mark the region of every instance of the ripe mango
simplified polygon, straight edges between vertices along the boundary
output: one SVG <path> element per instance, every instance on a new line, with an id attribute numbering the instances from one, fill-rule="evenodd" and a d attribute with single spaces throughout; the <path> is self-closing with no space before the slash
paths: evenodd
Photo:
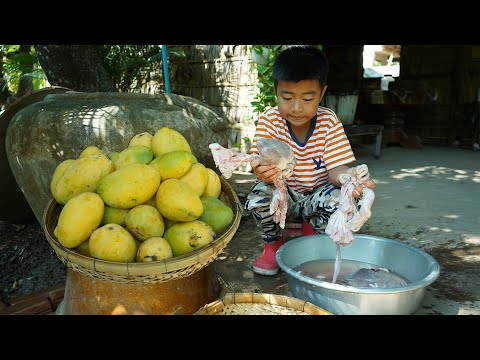
<path id="1" fill-rule="evenodd" d="M 145 205 L 150 205 L 156 208 L 156 194 L 154 195 L 148 200 L 144 203 L 142 204 Z"/>
<path id="2" fill-rule="evenodd" d="M 78 246 L 74 248 L 74 252 L 75 251 L 80 254 L 90 257 L 91 257 L 90 251 L 89 248 L 89 240 L 87 240 L 83 242 Z"/>
<path id="3" fill-rule="evenodd" d="M 162 155 L 152 160 L 148 165 L 153 167 L 160 173 L 162 181 L 173 178 L 178 179 L 185 175 L 190 169 L 193 164 L 198 162 L 195 156 L 190 152 L 181 150 L 177 151 L 173 151 Z"/>
<path id="4" fill-rule="evenodd" d="M 146 262 L 157 261 L 167 259 L 173 257 L 173 253 L 170 245 L 167 240 L 161 237 L 152 237 L 142 242 L 137 251 L 136 260 L 138 262 Z"/>
<path id="5" fill-rule="evenodd" d="M 63 161 L 56 167 L 56 168 L 53 174 L 51 181 L 50 187 L 52 195 L 53 196 L 54 196 L 54 192 L 59 180 L 63 175 L 67 169 L 75 160 L 73 159 L 68 159 Z"/>
<path id="6" fill-rule="evenodd" d="M 125 221 L 125 226 L 134 237 L 141 241 L 144 241 L 152 237 L 161 237 L 163 234 L 165 229 L 165 225 L 162 217 L 157 208 L 149 205 L 138 205 L 130 210 L 127 215 Z"/>
<path id="7" fill-rule="evenodd" d="M 198 218 L 203 213 L 203 206 L 198 195 L 194 191 L 188 184 L 178 179 L 168 179 L 160 184 L 156 197 L 157 209 L 160 211 L 161 215 L 171 220 L 182 222 L 192 221 Z"/>
<path id="8" fill-rule="evenodd" d="M 213 241 L 215 237 L 215 233 L 209 225 L 199 220 L 195 220 L 189 222 L 177 223 L 166 230 L 164 237 L 170 244 L 174 256 L 179 256 L 193 251 Z"/>
<path id="9" fill-rule="evenodd" d="M 169 152 L 181 150 L 191 152 L 190 146 L 188 142 L 182 134 L 175 130 L 167 127 L 163 127 L 156 131 L 152 139 L 151 147 L 155 158 Z"/>
<path id="10" fill-rule="evenodd" d="M 109 206 L 105 206 L 104 213 L 101 224 L 99 225 L 105 225 L 111 223 L 120 224 L 118 225 L 125 226 L 125 219 L 130 209 L 126 209 L 114 208 Z"/>
<path id="11" fill-rule="evenodd" d="M 153 159 L 153 153 L 150 147 L 145 146 L 141 145 L 136 145 L 134 146 L 130 146 L 120 151 L 118 157 L 114 161 L 115 168 L 118 169 L 123 166 L 134 163 L 147 164 Z"/>
<path id="12" fill-rule="evenodd" d="M 202 195 L 203 196 L 214 196 L 218 198 L 221 192 L 221 182 L 219 177 L 213 169 L 207 168 L 208 179 L 206 188 Z"/>
<path id="13" fill-rule="evenodd" d="M 135 163 L 121 167 L 100 180 L 97 187 L 97 192 L 102 198 L 107 206 L 124 209 L 128 209 L 144 203 L 152 197 L 157 192 L 161 178 L 159 172 L 154 168 L 148 165 Z"/>
<path id="14" fill-rule="evenodd" d="M 89 146 L 86 148 L 80 153 L 79 158 L 82 157 L 92 155 L 104 154 L 102 150 L 95 146 Z"/>
<path id="15" fill-rule="evenodd" d="M 118 159 L 119 155 L 119 152 L 111 152 L 107 155 L 110 160 L 115 164 L 115 163 Z"/>
<path id="16" fill-rule="evenodd" d="M 75 196 L 68 201 L 61 211 L 56 228 L 54 230 L 54 234 L 62 245 L 68 248 L 75 248 L 85 241 L 89 239 L 90 235 L 97 229 L 101 222 L 104 212 L 104 203 L 102 199 L 98 194 L 91 192 L 85 192 Z"/>
<path id="17" fill-rule="evenodd" d="M 189 184 L 198 196 L 202 196 L 206 188 L 208 181 L 208 175 L 206 167 L 200 163 L 194 163 L 185 175 L 179 179 Z"/>
<path id="18" fill-rule="evenodd" d="M 89 241 L 89 247 L 92 258 L 93 257 L 104 260 L 120 262 L 134 262 L 137 250 L 137 246 L 134 237 L 124 228 L 117 224 L 107 224 L 95 230 L 92 234 Z"/>
<path id="19" fill-rule="evenodd" d="M 97 185 L 102 178 L 114 171 L 114 166 L 112 161 L 104 154 L 96 154 L 94 155 L 85 155 L 73 161 L 58 179 L 52 193 L 56 201 L 64 206 L 72 197 L 84 192 L 95 192 Z"/>
<path id="20" fill-rule="evenodd" d="M 132 146 L 140 145 L 145 146 L 151 148 L 152 141 L 153 137 L 154 136 L 147 132 L 142 132 L 133 136 L 128 145 L 129 147 Z"/>

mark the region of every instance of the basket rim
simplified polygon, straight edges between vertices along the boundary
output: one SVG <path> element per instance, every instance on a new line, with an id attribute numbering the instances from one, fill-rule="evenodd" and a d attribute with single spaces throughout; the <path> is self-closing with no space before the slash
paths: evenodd
<path id="1" fill-rule="evenodd" d="M 225 294 L 219 299 L 205 305 L 194 313 L 194 315 L 215 315 L 219 313 L 227 306 L 235 305 L 239 304 L 266 305 L 278 306 L 282 308 L 294 310 L 307 315 L 333 315 L 332 313 L 310 302 L 293 297 L 284 295 L 265 293 L 243 292 L 233 292 Z"/>
<path id="2" fill-rule="evenodd" d="M 210 243 L 203 246 L 189 253 L 166 259 L 149 262 L 118 262 L 99 259 L 80 254 L 71 249 L 66 247 L 61 244 L 49 228 L 48 223 L 48 218 L 52 211 L 61 206 L 53 197 L 45 208 L 43 215 L 43 229 L 49 243 L 58 256 L 67 266 L 71 263 L 76 265 L 70 267 L 78 271 L 77 267 L 85 268 L 92 272 L 109 273 L 120 276 L 126 276 L 145 275 L 157 277 L 174 273 L 179 277 L 177 272 L 206 261 L 204 265 L 196 270 L 197 271 L 215 259 L 216 255 L 230 242 L 237 230 L 241 220 L 242 213 L 242 209 L 239 198 L 231 186 L 223 177 L 219 177 L 221 182 L 221 191 L 231 198 L 230 206 L 234 212 L 234 218 L 231 225 L 219 236 Z M 171 280 L 171 276 L 167 279 Z"/>

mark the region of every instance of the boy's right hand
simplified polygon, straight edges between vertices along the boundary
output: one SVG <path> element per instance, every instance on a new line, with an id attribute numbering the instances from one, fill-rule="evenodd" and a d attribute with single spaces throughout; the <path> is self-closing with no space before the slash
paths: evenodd
<path id="1" fill-rule="evenodd" d="M 267 183 L 273 183 L 273 181 L 281 175 L 281 171 L 277 166 L 273 164 L 269 165 L 260 165 L 260 160 L 258 159 L 253 159 L 250 164 L 252 168 L 254 174 L 261 180 Z"/>

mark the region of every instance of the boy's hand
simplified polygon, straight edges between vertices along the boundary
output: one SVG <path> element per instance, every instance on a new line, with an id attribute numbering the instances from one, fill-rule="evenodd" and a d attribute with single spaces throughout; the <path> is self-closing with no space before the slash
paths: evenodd
<path id="1" fill-rule="evenodd" d="M 343 173 L 338 176 L 338 181 L 343 185 L 347 183 L 351 180 L 351 175 L 347 173 Z"/>
<path id="2" fill-rule="evenodd" d="M 260 165 L 260 160 L 258 159 L 254 159 L 250 163 L 252 167 L 253 173 L 261 180 L 267 183 L 273 183 L 274 180 L 281 175 L 281 170 L 275 165 L 274 164 L 270 165 Z"/>
<path id="3" fill-rule="evenodd" d="M 350 181 L 352 176 L 356 177 L 356 178 L 359 183 L 356 184 L 354 189 L 352 193 L 352 196 L 357 199 L 361 198 L 363 195 L 363 186 L 374 189 L 376 187 L 376 183 L 370 178 L 370 175 L 367 164 L 362 164 L 355 167 L 348 168 L 346 172 L 338 175 L 338 182 L 343 185 Z"/>
<path id="4" fill-rule="evenodd" d="M 359 199 L 362 195 L 363 197 L 363 191 L 362 186 L 363 185 L 364 186 L 372 189 L 376 187 L 376 183 L 370 178 L 370 175 L 367 164 L 362 164 L 350 169 L 352 169 L 352 175 L 357 177 L 357 179 L 362 185 L 357 185 L 356 185 L 352 195 L 354 198 Z"/>
<path id="5" fill-rule="evenodd" d="M 358 181 L 362 183 L 365 186 L 372 189 L 376 187 L 376 183 L 370 178 L 370 175 L 367 164 L 361 164 L 352 169 L 352 174 L 357 177 Z"/>
<path id="6" fill-rule="evenodd" d="M 368 167 L 366 164 L 361 164 L 356 167 L 355 170 L 357 178 L 362 183 L 370 178 Z"/>

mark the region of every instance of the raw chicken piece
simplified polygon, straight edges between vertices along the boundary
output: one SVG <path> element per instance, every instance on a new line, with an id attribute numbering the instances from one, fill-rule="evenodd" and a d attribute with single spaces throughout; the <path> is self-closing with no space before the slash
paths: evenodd
<path id="1" fill-rule="evenodd" d="M 285 180 L 292 175 L 296 163 L 295 156 L 291 148 L 286 144 L 278 140 L 269 138 L 259 138 L 257 141 L 257 147 L 259 154 L 246 154 L 237 152 L 231 149 L 226 149 L 219 144 L 215 143 L 209 145 L 214 160 L 217 167 L 226 179 L 231 177 L 235 169 L 239 167 L 242 163 L 246 163 L 258 158 L 261 165 L 269 165 L 274 164 L 282 170 L 280 176 L 274 180 L 275 189 L 270 206 L 270 214 L 273 214 L 273 218 L 274 222 L 278 223 L 283 230 L 287 212 L 287 201 L 286 197 L 287 189 Z"/>
<path id="2" fill-rule="evenodd" d="M 282 169 L 282 178 L 285 179 L 289 178 L 293 173 L 296 162 L 295 156 L 292 149 L 285 143 L 281 141 L 275 139 L 269 138 L 259 138 L 257 141 L 257 148 L 259 152 L 260 158 L 260 165 L 266 165 L 275 164 L 278 168 Z"/>
<path id="3" fill-rule="evenodd" d="M 363 182 L 368 181 L 368 169 L 365 165 L 361 165 L 356 168 L 360 168 L 361 172 L 357 170 L 361 175 L 357 177 L 349 174 L 342 174 L 340 180 L 343 184 L 341 188 L 341 194 L 338 208 L 332 215 L 329 220 L 325 232 L 331 237 L 335 243 L 342 245 L 348 245 L 353 239 L 353 232 L 359 231 L 361 227 L 371 216 L 371 209 L 375 196 L 373 190 L 365 186 Z M 358 207 L 353 197 L 353 193 L 356 185 L 361 185 L 363 189 L 363 196 L 359 203 L 360 209 Z"/>
<path id="4" fill-rule="evenodd" d="M 324 232 L 331 237 L 336 245 L 336 253 L 335 268 L 332 283 L 336 282 L 341 266 L 341 258 L 340 245 L 348 245 L 353 241 L 354 237 L 353 232 L 357 232 L 371 216 L 371 209 L 375 196 L 373 190 L 363 184 L 369 180 L 369 176 L 368 167 L 363 164 L 356 167 L 356 172 L 357 176 L 346 174 L 342 174 L 339 179 L 342 184 L 339 205 L 337 209 L 331 216 Z M 352 194 L 358 184 L 362 185 L 363 191 L 363 196 L 359 203 L 361 206 L 359 210 L 357 206 Z"/>
<path id="5" fill-rule="evenodd" d="M 389 270 L 385 268 L 361 268 L 346 279 L 347 285 L 359 288 L 394 288 L 406 286 L 408 282 L 399 276 L 389 272 Z"/>
<path id="6" fill-rule="evenodd" d="M 252 161 L 252 160 L 259 155 L 249 155 L 235 151 L 235 150 L 225 148 L 217 143 L 213 143 L 209 145 L 215 164 L 220 171 L 227 180 L 232 176 L 234 170 L 244 163 L 248 163 Z"/>
<path id="7" fill-rule="evenodd" d="M 292 175 L 296 162 L 295 156 L 292 149 L 286 144 L 278 140 L 267 138 L 259 138 L 257 141 L 257 148 L 259 152 L 260 160 L 260 165 L 268 165 L 275 164 L 278 168 L 282 169 L 281 175 L 273 181 L 275 188 L 270 206 L 270 214 L 273 214 L 273 218 L 274 222 L 279 224 L 282 229 L 285 227 L 285 222 L 287 211 L 287 203 L 286 194 L 287 192 L 286 179 Z"/>

